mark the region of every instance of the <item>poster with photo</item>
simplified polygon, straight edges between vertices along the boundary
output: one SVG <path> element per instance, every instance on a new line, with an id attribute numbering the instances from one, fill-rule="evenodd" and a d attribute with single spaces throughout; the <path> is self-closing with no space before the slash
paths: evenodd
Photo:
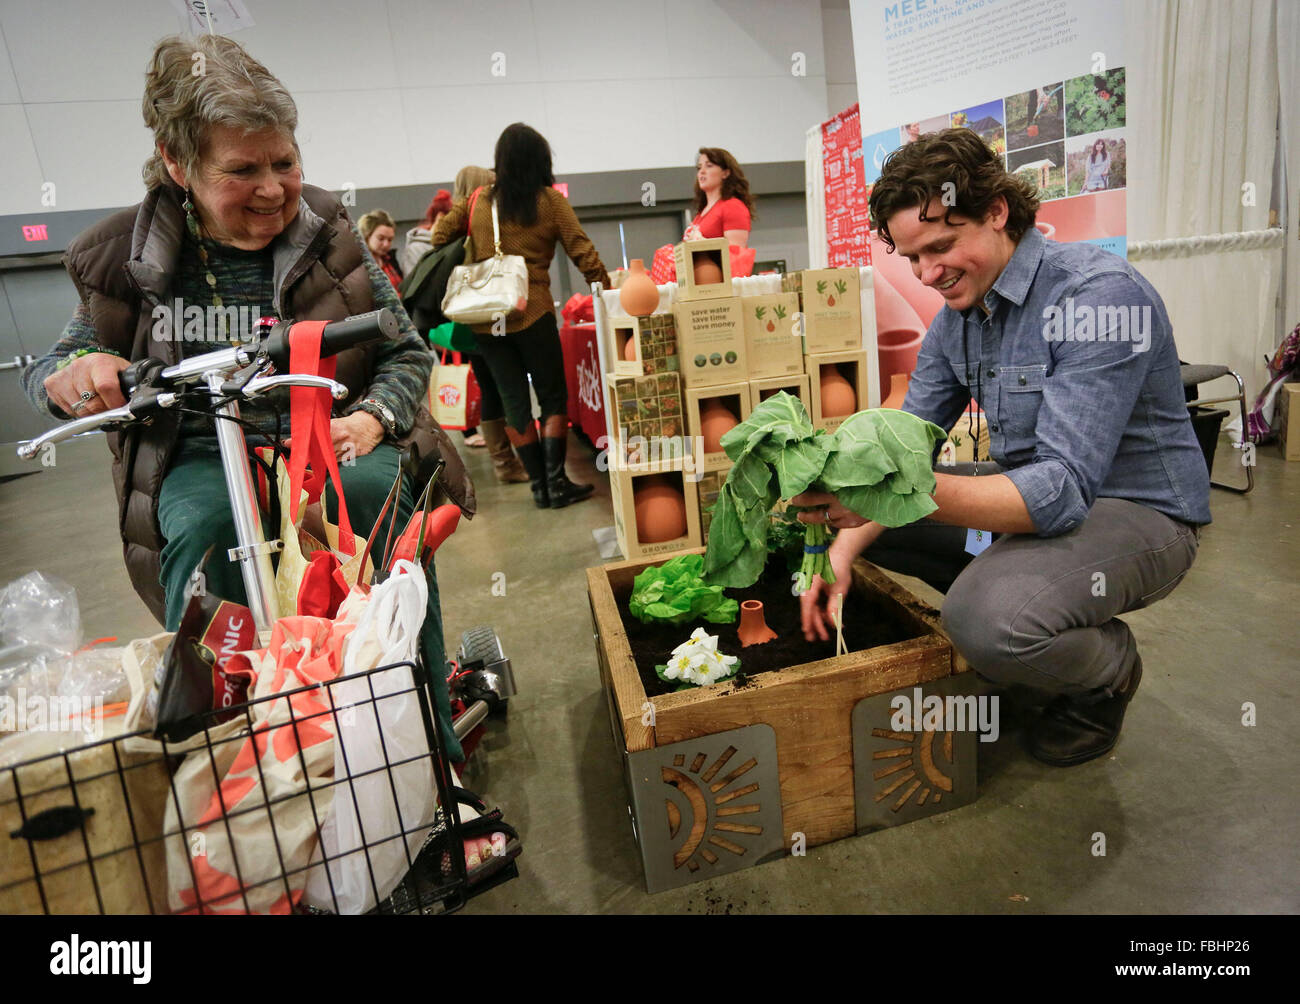
<path id="1" fill-rule="evenodd" d="M 1116 190 L 1126 188 L 1126 142 L 1123 128 L 1072 137 L 1065 142 L 1065 149 L 1068 195 L 1072 196 Z"/>
<path id="2" fill-rule="evenodd" d="M 1003 159 L 1008 170 L 1032 181 L 1040 192 L 1039 229 L 1052 240 L 1092 242 L 1122 256 L 1126 253 L 1126 101 L 1123 12 L 1120 0 L 1092 0 L 1086 5 L 1069 0 L 956 0 L 939 8 L 874 0 L 850 0 L 862 117 L 864 176 L 868 192 L 892 149 L 924 133 L 951 126 L 973 128 Z M 885 246 L 873 240 L 872 254 L 878 264 Z"/>

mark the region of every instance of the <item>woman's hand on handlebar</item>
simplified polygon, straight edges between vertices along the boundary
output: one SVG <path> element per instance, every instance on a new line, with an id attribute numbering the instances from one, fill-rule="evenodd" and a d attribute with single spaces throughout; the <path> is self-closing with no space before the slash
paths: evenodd
<path id="1" fill-rule="evenodd" d="M 72 418 L 80 418 L 126 405 L 126 400 L 119 383 L 119 373 L 129 365 L 129 361 L 109 353 L 95 352 L 74 359 L 69 365 L 51 374 L 43 383 L 51 405 L 60 409 Z"/>
<path id="2" fill-rule="evenodd" d="M 382 424 L 368 412 L 358 411 L 346 417 L 331 419 L 330 428 L 333 448 L 336 457 L 342 461 L 368 454 L 383 440 L 385 432 Z M 292 439 L 284 439 L 284 447 L 291 447 Z"/>
<path id="3" fill-rule="evenodd" d="M 810 641 L 826 641 L 836 629 L 832 611 L 843 609 L 842 605 L 851 585 L 851 567 L 854 555 L 849 548 L 839 546 L 839 539 L 828 550 L 827 556 L 836 579 L 835 583 L 828 585 L 820 575 L 814 576 L 811 586 L 800 597 L 802 627 L 805 638 Z"/>

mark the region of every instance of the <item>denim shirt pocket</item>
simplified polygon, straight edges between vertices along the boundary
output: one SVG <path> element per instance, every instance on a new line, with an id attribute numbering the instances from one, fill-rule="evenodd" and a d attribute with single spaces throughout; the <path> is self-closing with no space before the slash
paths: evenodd
<path id="1" fill-rule="evenodd" d="M 1000 372 L 1001 405 L 1000 410 L 1001 431 L 1010 450 L 1026 445 L 1025 440 L 1034 440 L 1046 372 L 1046 363 L 1023 366 L 1002 366 Z"/>

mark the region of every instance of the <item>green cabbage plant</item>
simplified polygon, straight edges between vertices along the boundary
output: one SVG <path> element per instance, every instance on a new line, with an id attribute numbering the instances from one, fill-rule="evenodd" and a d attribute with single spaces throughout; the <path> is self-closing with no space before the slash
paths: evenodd
<path id="1" fill-rule="evenodd" d="M 741 589 L 757 581 L 766 562 L 769 516 L 778 501 L 811 490 L 834 494 L 842 506 L 865 518 L 893 528 L 916 521 L 937 509 L 931 497 L 936 483 L 931 466 L 934 445 L 947 437 L 943 429 L 908 413 L 891 409 L 871 409 L 849 416 L 833 434 L 815 430 L 799 399 L 781 391 L 756 407 L 745 421 L 722 436 L 722 445 L 733 465 L 715 503 L 704 564 L 704 582 Z M 816 573 L 828 582 L 834 581 L 826 554 L 830 534 L 824 525 L 810 524 L 805 528 L 804 558 L 795 587 L 800 591 L 807 589 Z"/>

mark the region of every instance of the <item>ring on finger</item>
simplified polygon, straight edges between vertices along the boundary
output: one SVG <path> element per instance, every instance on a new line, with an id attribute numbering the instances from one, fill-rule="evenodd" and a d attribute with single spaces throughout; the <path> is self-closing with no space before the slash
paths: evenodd
<path id="1" fill-rule="evenodd" d="M 95 391 L 85 390 L 80 394 L 80 399 L 83 403 L 87 403 L 97 396 Z"/>
<path id="2" fill-rule="evenodd" d="M 824 514 L 824 521 L 828 526 L 831 522 L 831 518 L 829 510 L 829 506 L 823 510 Z"/>

